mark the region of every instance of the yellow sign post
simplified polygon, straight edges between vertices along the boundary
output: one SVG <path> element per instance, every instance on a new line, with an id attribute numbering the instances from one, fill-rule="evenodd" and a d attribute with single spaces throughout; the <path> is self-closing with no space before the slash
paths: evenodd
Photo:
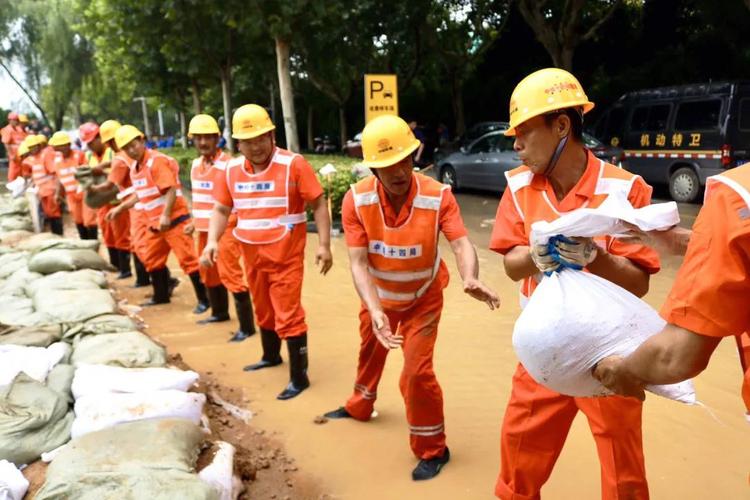
<path id="1" fill-rule="evenodd" d="M 365 74 L 365 124 L 380 115 L 398 115 L 398 97 L 397 76 L 392 74 L 388 75 L 369 75 Z"/>

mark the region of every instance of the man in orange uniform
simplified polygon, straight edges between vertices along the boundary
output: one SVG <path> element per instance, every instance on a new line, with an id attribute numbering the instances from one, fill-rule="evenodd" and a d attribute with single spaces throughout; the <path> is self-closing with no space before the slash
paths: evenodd
<path id="1" fill-rule="evenodd" d="M 529 247 L 530 228 L 535 221 L 556 219 L 561 214 L 585 207 L 596 208 L 611 194 L 626 196 L 634 207 L 649 205 L 652 189 L 640 177 L 597 159 L 582 143 L 583 114 L 593 109 L 576 77 L 563 70 L 550 68 L 532 73 L 518 84 L 510 98 L 510 127 L 504 134 L 515 137 L 514 148 L 524 164 L 506 174 L 507 186 L 498 208 L 489 248 L 502 254 L 507 275 L 516 281 L 522 281 L 521 302 L 523 306 L 535 289 L 542 272 L 555 272 L 561 265 L 583 268 L 642 297 L 648 291 L 650 274 L 658 272 L 660 264 L 655 251 L 642 245 L 625 244 L 609 237 L 599 240 L 577 239 L 572 243 L 558 243 L 558 252 L 548 253 L 546 245 Z M 501 432 L 501 468 L 495 490 L 496 495 L 504 500 L 539 498 L 541 489 L 548 478 L 563 446 L 570 427 L 579 409 L 586 415 L 597 446 L 601 467 L 602 499 L 645 499 L 649 496 L 642 447 L 641 417 L 642 407 L 639 401 L 617 396 L 594 398 L 575 398 L 556 393 L 538 384 L 519 363 L 513 379 L 511 397 L 507 406 Z"/>
<path id="2" fill-rule="evenodd" d="M 179 166 L 176 160 L 168 156 L 146 148 L 144 135 L 133 125 L 124 125 L 115 132 L 116 145 L 131 159 L 129 176 L 135 192 L 129 200 L 109 212 L 114 217 L 118 217 L 119 213 L 141 202 L 148 229 L 144 234 L 145 247 L 143 264 L 150 275 L 154 291 L 152 299 L 144 304 L 148 306 L 170 302 L 170 275 L 166 265 L 170 251 L 174 251 L 182 269 L 190 277 L 198 303 L 193 312 L 198 314 L 206 311 L 209 306 L 204 285 L 200 279 L 198 258 L 191 237 L 184 231 L 190 220 L 188 207 L 180 189 Z"/>
<path id="3" fill-rule="evenodd" d="M 51 162 L 45 160 L 43 149 L 44 142 L 39 134 L 28 138 L 26 142 L 30 150 L 29 154 L 22 163 L 21 170 L 25 176 L 30 176 L 35 187 L 45 221 L 49 223 L 51 233 L 63 235 L 62 212 L 56 195 L 57 189 L 57 178 Z"/>
<path id="4" fill-rule="evenodd" d="M 239 241 L 232 234 L 237 222 L 237 216 L 234 212 L 230 217 L 224 233 L 219 241 L 218 260 L 216 266 L 201 266 L 201 278 L 207 288 L 212 312 L 210 317 L 197 321 L 201 324 L 225 321 L 229 320 L 227 288 L 233 294 L 239 326 L 230 341 L 241 341 L 255 333 L 254 319 L 251 299 L 240 262 L 242 251 Z M 191 171 L 192 203 L 193 224 L 189 228 L 198 232 L 197 247 L 198 255 L 202 254 L 207 242 L 209 223 L 215 200 L 213 192 L 215 184 L 222 183 L 226 173 L 226 166 L 232 157 L 217 147 L 221 134 L 217 123 L 211 115 L 199 114 L 191 119 L 188 130 L 188 134 L 201 156 L 193 160 Z"/>
<path id="5" fill-rule="evenodd" d="M 345 406 L 325 414 L 330 418 L 354 418 L 361 421 L 368 421 L 373 411 L 378 386 L 389 350 L 403 346 L 404 366 L 400 381 L 400 388 L 405 401 L 410 434 L 410 445 L 419 462 L 411 474 L 414 481 L 434 478 L 451 457 L 445 442 L 442 392 L 433 370 L 433 355 L 443 303 L 443 289 L 448 285 L 449 274 L 438 250 L 439 233 L 443 233 L 453 249 L 465 292 L 494 308 L 499 306 L 498 296 L 478 279 L 478 261 L 476 252 L 467 235 L 456 200 L 448 187 L 422 174 L 414 174 L 411 154 L 421 146 L 407 123 L 397 116 L 384 115 L 369 121 L 362 134 L 363 164 L 371 169 L 373 174 L 353 185 L 343 200 L 342 217 L 355 287 L 362 300 L 359 316 L 361 342 L 354 391 Z"/>
<path id="6" fill-rule="evenodd" d="M 97 217 L 102 233 L 102 237 L 108 252 L 111 264 L 119 270 L 118 279 L 124 279 L 132 276 L 130 265 L 130 220 L 128 211 L 123 212 L 109 221 L 106 216 L 115 205 L 120 204 L 119 200 L 115 199 L 103 205 L 97 209 Z M 108 175 L 115 155 L 102 136 L 106 132 L 111 141 L 120 123 L 109 121 L 103 129 L 93 122 L 84 123 L 79 128 L 79 135 L 83 143 L 87 146 L 86 157 L 87 165 L 91 167 L 94 175 Z"/>
<path id="7" fill-rule="evenodd" d="M 79 166 L 85 165 L 85 156 L 82 151 L 72 150 L 70 137 L 66 132 L 58 131 L 50 137 L 49 144 L 55 151 L 55 155 L 47 160 L 50 165 L 49 170 L 55 171 L 58 181 L 56 193 L 56 198 L 61 201 L 64 197 L 81 239 L 97 239 L 97 226 L 96 211 L 86 206 L 83 200 L 83 193 L 78 182 L 75 177 L 75 173 Z"/>
<path id="8" fill-rule="evenodd" d="M 236 210 L 238 220 L 232 234 L 241 242 L 246 264 L 247 280 L 254 300 L 263 348 L 263 356 L 260 362 L 247 366 L 244 370 L 255 370 L 281 364 L 281 340 L 286 338 L 290 361 L 290 383 L 276 398 L 282 400 L 295 397 L 308 387 L 307 327 L 301 301 L 306 235 L 306 204 L 311 207 L 318 231 L 319 247 L 316 253 L 316 263 L 321 265 L 321 273 L 326 274 L 332 264 L 330 248 L 330 218 L 323 190 L 311 166 L 301 155 L 276 147 L 274 135 L 275 127 L 266 110 L 254 103 L 239 107 L 233 115 L 232 128 L 242 156 L 229 161 L 224 182 L 214 188 L 215 203 L 209 227 L 208 241 L 203 253 L 203 263 L 210 265 L 217 261 L 220 240 L 224 234 L 232 208 Z"/>
<path id="9" fill-rule="evenodd" d="M 678 228 L 663 232 L 649 232 L 645 240 L 678 255 L 686 255 L 661 314 L 668 324 L 663 331 L 649 339 L 627 358 L 614 357 L 606 358 L 597 365 L 595 374 L 607 387 L 620 394 L 644 399 L 644 386 L 648 384 L 669 384 L 695 377 L 706 368 L 716 347 L 723 337 L 735 336 L 740 356 L 744 378 L 742 397 L 747 410 L 746 416 L 750 422 L 750 338 L 746 332 L 750 332 L 750 165 L 743 165 L 708 179 L 704 204 L 695 221 L 692 234 Z"/>
<path id="10" fill-rule="evenodd" d="M 7 114 L 8 124 L 0 130 L 0 137 L 5 147 L 9 164 L 8 181 L 11 181 L 20 176 L 21 170 L 21 163 L 18 157 L 17 152 L 18 147 L 28 134 L 20 123 L 18 114 L 14 111 Z"/>

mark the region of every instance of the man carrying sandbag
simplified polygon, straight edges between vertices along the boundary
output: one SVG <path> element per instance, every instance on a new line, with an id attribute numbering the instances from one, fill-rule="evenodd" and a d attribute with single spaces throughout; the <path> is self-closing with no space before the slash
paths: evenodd
<path id="1" fill-rule="evenodd" d="M 342 216 L 355 287 L 362 301 L 359 314 L 361 342 L 354 390 L 345 406 L 325 414 L 329 418 L 352 418 L 362 421 L 369 420 L 373 411 L 378 387 L 389 349 L 403 348 L 405 362 L 399 385 L 405 401 L 411 448 L 419 462 L 411 474 L 414 481 L 434 478 L 450 458 L 445 435 L 442 392 L 433 370 L 433 355 L 443 303 L 443 290 L 449 283 L 449 274 L 438 248 L 440 232 L 450 242 L 463 283 L 464 291 L 493 309 L 499 306 L 498 296 L 478 279 L 478 262 L 476 252 L 467 235 L 456 200 L 448 187 L 424 175 L 413 173 L 412 153 L 422 145 L 405 121 L 396 116 L 385 115 L 369 121 L 362 134 L 363 164 L 374 173 L 353 185 L 343 200 Z"/>
<path id="2" fill-rule="evenodd" d="M 21 167 L 21 172 L 24 177 L 30 176 L 35 187 L 45 221 L 49 223 L 51 232 L 58 235 L 63 235 L 62 211 L 56 195 L 57 179 L 51 163 L 44 159 L 49 157 L 43 154 L 43 148 L 44 142 L 39 135 L 28 136 L 24 142 L 29 148 L 29 153 L 23 161 Z"/>
<path id="3" fill-rule="evenodd" d="M 644 400 L 644 385 L 672 383 L 695 377 L 705 369 L 721 338 L 735 336 L 744 375 L 742 395 L 750 422 L 750 335 L 750 258 L 750 165 L 743 165 L 708 179 L 704 204 L 695 221 L 692 232 L 678 227 L 663 232 L 635 233 L 638 238 L 674 255 L 686 255 L 668 298 L 661 310 L 661 315 L 669 324 L 659 333 L 650 338 L 628 357 L 609 357 L 599 362 L 593 374 L 606 386 L 616 393 Z"/>
<path id="4" fill-rule="evenodd" d="M 232 233 L 237 223 L 236 211 L 230 215 L 225 231 L 219 240 L 217 266 L 201 266 L 200 272 L 202 280 L 206 286 L 211 307 L 211 316 L 198 321 L 199 325 L 229 320 L 227 288 L 232 292 L 240 328 L 229 341 L 239 342 L 254 334 L 255 329 L 251 299 L 240 262 L 242 252 L 240 243 Z M 218 148 L 220 133 L 218 123 L 211 115 L 200 114 L 193 117 L 189 123 L 188 134 L 200 155 L 193 160 L 191 169 L 192 207 L 193 223 L 185 227 L 189 232 L 198 231 L 197 252 L 201 255 L 207 243 L 209 223 L 215 202 L 214 186 L 222 182 L 226 174 L 226 167 L 232 156 Z"/>
<path id="5" fill-rule="evenodd" d="M 307 326 L 301 300 L 306 238 L 306 207 L 311 207 L 317 228 L 319 244 L 316 254 L 316 261 L 323 275 L 333 266 L 330 245 L 330 218 L 323 190 L 312 167 L 302 156 L 276 146 L 273 123 L 265 109 L 255 104 L 247 104 L 237 109 L 233 115 L 232 132 L 243 155 L 228 162 L 224 183 L 214 189 L 215 203 L 209 225 L 208 240 L 202 256 L 203 263 L 210 266 L 216 263 L 219 250 L 219 241 L 224 234 L 232 208 L 236 209 L 238 220 L 232 234 L 241 242 L 246 265 L 247 280 L 255 305 L 263 349 L 262 360 L 243 369 L 250 371 L 276 366 L 283 362 L 280 353 L 282 340 L 286 340 L 289 356 L 290 381 L 276 399 L 286 400 L 296 397 L 310 385 L 308 375 Z"/>
<path id="6" fill-rule="evenodd" d="M 650 274 L 658 272 L 660 265 L 657 253 L 643 245 L 624 244 L 610 237 L 594 240 L 582 238 L 559 242 L 553 252 L 546 245 L 529 247 L 531 226 L 534 222 L 555 220 L 563 213 L 586 207 L 597 208 L 611 195 L 623 195 L 637 208 L 649 204 L 652 190 L 640 177 L 597 159 L 582 143 L 583 115 L 594 107 L 576 78 L 565 70 L 550 68 L 532 73 L 517 85 L 510 99 L 510 127 L 504 134 L 515 137 L 514 148 L 524 165 L 506 173 L 507 186 L 498 208 L 490 244 L 491 249 L 503 255 L 507 276 L 521 282 L 522 307 L 534 291 L 543 272 L 554 272 L 562 266 L 586 270 L 610 281 L 638 296 L 643 296 L 648 291 Z M 580 409 L 586 416 L 597 446 L 601 465 L 602 499 L 644 499 L 649 497 L 643 456 L 641 423 L 642 404 L 637 400 L 622 397 L 580 398 L 561 395 L 537 383 L 519 363 L 512 384 L 512 391 L 501 429 L 501 468 L 494 493 L 501 499 L 537 498 L 560 453 L 573 420 Z"/>
<path id="7" fill-rule="evenodd" d="M 133 125 L 124 125 L 115 132 L 116 145 L 124 151 L 131 160 L 129 175 L 136 194 L 131 199 L 109 212 L 116 216 L 118 212 L 140 203 L 147 219 L 148 229 L 144 234 L 145 243 L 144 266 L 149 273 L 154 290 L 154 296 L 144 306 L 170 303 L 170 277 L 167 265 L 167 261 L 170 251 L 174 252 L 182 269 L 190 277 L 198 303 L 193 312 L 197 314 L 205 312 L 209 307 L 206 291 L 199 274 L 199 264 L 192 238 L 184 231 L 190 220 L 188 207 L 180 189 L 179 166 L 176 160 L 168 156 L 146 148 L 144 135 Z"/>

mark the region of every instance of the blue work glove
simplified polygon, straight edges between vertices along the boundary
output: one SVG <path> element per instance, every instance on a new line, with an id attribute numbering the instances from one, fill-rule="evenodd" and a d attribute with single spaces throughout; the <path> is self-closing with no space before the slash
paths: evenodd
<path id="1" fill-rule="evenodd" d="M 598 247 L 591 238 L 581 238 L 573 237 L 569 238 L 562 235 L 556 235 L 549 240 L 549 244 L 551 245 L 550 252 L 556 262 L 558 262 L 562 268 L 567 268 L 577 270 L 581 270 L 595 260 L 598 254 Z"/>

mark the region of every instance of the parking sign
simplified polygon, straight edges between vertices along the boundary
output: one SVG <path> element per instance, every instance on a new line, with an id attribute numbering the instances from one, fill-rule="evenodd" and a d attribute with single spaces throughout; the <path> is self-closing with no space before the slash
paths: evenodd
<path id="1" fill-rule="evenodd" d="M 390 73 L 390 75 L 365 75 L 365 123 L 380 115 L 398 115 L 398 99 L 397 76 Z"/>

